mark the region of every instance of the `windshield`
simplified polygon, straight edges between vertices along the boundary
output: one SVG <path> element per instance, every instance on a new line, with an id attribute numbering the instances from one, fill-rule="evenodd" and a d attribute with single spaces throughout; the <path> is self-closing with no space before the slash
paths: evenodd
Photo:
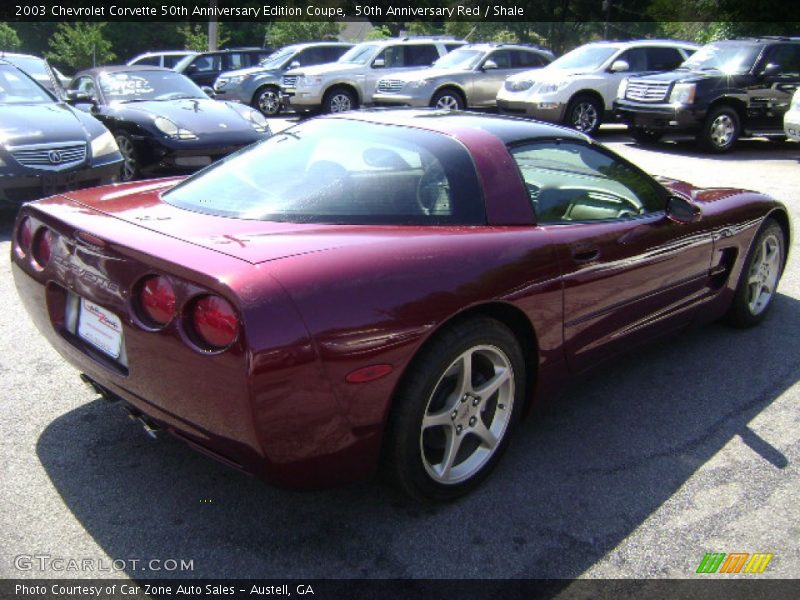
<path id="1" fill-rule="evenodd" d="M 9 65 L 0 65 L 0 104 L 46 103 L 53 102 L 53 98 L 30 78 L 19 70 Z"/>
<path id="2" fill-rule="evenodd" d="M 373 224 L 481 224 L 485 218 L 478 180 L 469 155 L 462 146 L 445 135 L 412 128 L 337 119 L 322 119 L 301 124 L 226 158 L 183 182 L 163 195 L 164 201 L 179 207 L 200 212 L 239 218 L 302 223 Z"/>
<path id="3" fill-rule="evenodd" d="M 483 51 L 472 49 L 462 48 L 453 51 L 443 56 L 433 63 L 433 68 L 456 68 L 468 70 L 474 68 L 478 64 L 485 54 Z"/>
<path id="4" fill-rule="evenodd" d="M 271 54 L 260 62 L 258 66 L 268 69 L 280 68 L 285 61 L 296 54 L 296 49 L 291 47 L 279 50 Z"/>
<path id="5" fill-rule="evenodd" d="M 342 55 L 337 62 L 343 63 L 366 64 L 372 57 L 378 49 L 378 44 L 363 43 L 355 46 Z"/>
<path id="6" fill-rule="evenodd" d="M 619 47 L 603 45 L 586 45 L 575 49 L 552 62 L 545 68 L 560 69 L 579 69 L 594 70 L 600 67 L 613 55 L 619 50 Z"/>
<path id="7" fill-rule="evenodd" d="M 207 98 L 206 94 L 188 78 L 172 71 L 141 70 L 143 71 L 113 72 L 101 73 L 98 78 L 100 89 L 108 102 L 129 102 L 153 100 L 171 100 L 185 98 Z"/>
<path id="8" fill-rule="evenodd" d="M 728 74 L 740 74 L 748 72 L 752 67 L 762 50 L 762 46 L 747 44 L 709 44 L 701 48 L 682 64 L 681 68 L 698 71 L 705 71 L 716 70 Z"/>

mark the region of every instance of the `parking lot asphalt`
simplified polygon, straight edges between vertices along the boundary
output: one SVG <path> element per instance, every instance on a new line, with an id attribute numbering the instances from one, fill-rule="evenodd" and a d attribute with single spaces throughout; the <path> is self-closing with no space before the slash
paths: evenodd
<path id="1" fill-rule="evenodd" d="M 681 335 L 612 364 L 578 382 L 542 413 L 524 421 L 498 469 L 478 491 L 453 504 L 422 506 L 408 501 L 377 480 L 320 492 L 298 493 L 272 488 L 199 455 L 168 436 L 153 441 L 115 405 L 96 398 L 38 334 L 17 299 L 7 259 L 0 261 L 0 457 L 0 578 L 69 577 L 276 577 L 597 578 L 692 577 L 705 552 L 761 552 L 775 554 L 762 577 L 796 577 L 800 567 L 800 263 L 796 240 L 771 314 L 759 328 L 740 332 L 717 323 Z M 703 155 L 687 142 L 643 148 L 634 146 L 620 129 L 610 128 L 599 133 L 599 139 L 649 171 L 707 186 L 737 186 L 767 192 L 788 203 L 796 226 L 800 221 L 800 144 L 745 140 L 736 151 L 724 156 Z M 63 572 L 23 558 L 40 556 L 91 561 L 93 571 Z M 10 219 L 0 226 L 0 253 L 9 256 Z M 166 571 L 167 560 L 191 561 L 191 571 Z"/>

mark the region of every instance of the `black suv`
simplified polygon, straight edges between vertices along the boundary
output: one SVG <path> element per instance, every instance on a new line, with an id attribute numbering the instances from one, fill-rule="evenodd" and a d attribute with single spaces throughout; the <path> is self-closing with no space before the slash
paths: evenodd
<path id="1" fill-rule="evenodd" d="M 196 53 L 185 57 L 174 66 L 174 70 L 187 76 L 199 86 L 212 86 L 217 78 L 222 72 L 236 70 L 258 65 L 264 59 L 273 53 L 273 49 L 265 48 L 236 48 Z"/>
<path id="2" fill-rule="evenodd" d="M 640 143 L 654 142 L 670 132 L 694 134 L 700 146 L 710 152 L 727 152 L 742 134 L 784 138 L 783 117 L 789 106 L 793 92 L 800 84 L 800 38 L 769 38 L 765 37 L 714 42 L 704 46 L 674 71 L 641 77 L 632 77 L 621 83 L 614 106 L 617 116 L 629 125 L 629 132 Z"/>

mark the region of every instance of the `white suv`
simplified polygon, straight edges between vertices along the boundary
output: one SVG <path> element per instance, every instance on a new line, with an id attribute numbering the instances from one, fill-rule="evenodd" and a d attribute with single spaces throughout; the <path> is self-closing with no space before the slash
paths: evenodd
<path id="1" fill-rule="evenodd" d="M 363 104 L 371 104 L 378 79 L 397 73 L 430 66 L 433 62 L 453 49 L 463 46 L 466 42 L 449 39 L 417 38 L 404 38 L 363 42 L 352 48 L 336 62 L 295 69 L 285 73 L 282 80 L 283 102 L 298 112 L 321 111 L 334 113 L 354 109 Z"/>
<path id="2" fill-rule="evenodd" d="M 509 77 L 496 97 L 500 112 L 526 115 L 542 120 L 566 124 L 588 134 L 594 134 L 604 119 L 612 115 L 613 105 L 620 82 L 629 76 L 675 69 L 700 46 L 687 42 L 665 40 L 639 40 L 633 41 L 589 43 L 573 50 L 541 69 L 525 72 Z"/>

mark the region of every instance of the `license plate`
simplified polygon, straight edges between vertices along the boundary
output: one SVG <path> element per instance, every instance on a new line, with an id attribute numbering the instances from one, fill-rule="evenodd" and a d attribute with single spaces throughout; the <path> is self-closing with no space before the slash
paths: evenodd
<path id="1" fill-rule="evenodd" d="M 81 299 L 77 333 L 83 339 L 113 358 L 119 358 L 122 344 L 122 327 L 120 319 L 109 311 L 85 299 Z"/>

